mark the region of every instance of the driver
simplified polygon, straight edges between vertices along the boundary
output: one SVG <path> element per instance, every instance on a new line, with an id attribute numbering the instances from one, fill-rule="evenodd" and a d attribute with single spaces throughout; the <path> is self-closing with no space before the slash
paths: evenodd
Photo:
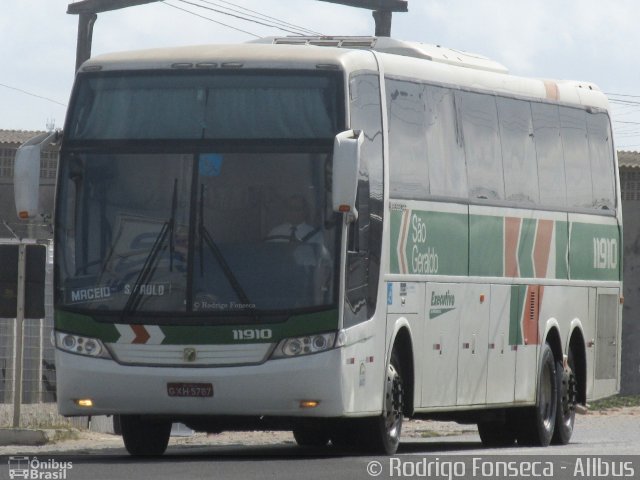
<path id="1" fill-rule="evenodd" d="M 297 194 L 288 198 L 285 203 L 285 210 L 286 214 L 285 221 L 281 224 L 273 228 L 266 237 L 266 241 L 278 242 L 301 243 L 322 243 L 322 236 L 319 228 L 308 224 L 307 221 L 309 211 L 308 204 L 303 195 Z"/>

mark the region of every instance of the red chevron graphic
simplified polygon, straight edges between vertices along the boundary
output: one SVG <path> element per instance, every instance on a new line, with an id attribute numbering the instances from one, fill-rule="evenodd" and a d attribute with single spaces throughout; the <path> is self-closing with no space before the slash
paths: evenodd
<path id="1" fill-rule="evenodd" d="M 133 330 L 136 336 L 131 343 L 138 344 L 144 344 L 150 339 L 150 335 L 143 325 L 130 325 L 131 329 Z"/>

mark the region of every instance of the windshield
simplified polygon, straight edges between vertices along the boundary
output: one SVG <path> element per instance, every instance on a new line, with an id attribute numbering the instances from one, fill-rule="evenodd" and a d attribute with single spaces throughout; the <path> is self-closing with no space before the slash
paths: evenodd
<path id="1" fill-rule="evenodd" d="M 226 315 L 287 314 L 293 311 L 336 308 L 336 282 L 340 225 L 332 211 L 330 194 L 331 150 L 333 138 L 344 122 L 339 72 L 283 73 L 240 72 L 153 73 L 80 74 L 68 118 L 60 161 L 56 217 L 56 302 L 59 307 L 125 316 L 151 314 L 207 316 Z"/>
<path id="2" fill-rule="evenodd" d="M 340 107 L 337 76 L 326 75 L 262 73 L 254 74 L 227 72 L 219 72 L 213 75 L 208 72 L 189 73 L 179 71 L 160 74 L 156 72 L 141 72 L 134 74 L 110 73 L 79 76 L 69 121 L 65 130 L 69 140 L 211 139 L 305 139 L 332 138 L 337 132 L 338 111 Z"/>
<path id="3" fill-rule="evenodd" d="M 66 158 L 61 176 L 61 203 L 57 221 L 58 300 L 63 304 L 81 309 L 121 311 L 125 314 L 144 312 L 189 312 L 226 313 L 254 311 L 287 311 L 335 304 L 334 285 L 337 231 L 325 180 L 330 155 L 311 153 L 208 153 L 201 154 L 73 154 Z"/>

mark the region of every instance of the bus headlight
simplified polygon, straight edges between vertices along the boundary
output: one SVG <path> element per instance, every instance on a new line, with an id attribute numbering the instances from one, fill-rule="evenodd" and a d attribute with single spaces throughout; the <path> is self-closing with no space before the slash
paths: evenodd
<path id="1" fill-rule="evenodd" d="M 272 358 L 286 358 L 322 352 L 333 348 L 335 343 L 336 332 L 327 333 L 296 337 L 287 338 L 280 341 L 272 354 Z"/>
<path id="2" fill-rule="evenodd" d="M 112 358 L 102 342 L 98 339 L 60 332 L 55 332 L 55 343 L 56 347 L 64 351 L 77 354 L 101 358 Z"/>

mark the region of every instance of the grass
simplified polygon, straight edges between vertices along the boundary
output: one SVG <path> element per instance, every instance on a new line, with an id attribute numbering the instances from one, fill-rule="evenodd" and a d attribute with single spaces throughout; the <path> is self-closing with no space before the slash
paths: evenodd
<path id="1" fill-rule="evenodd" d="M 592 402 L 589 405 L 589 409 L 593 411 L 603 411 L 616 408 L 640 406 L 640 395 L 614 395 L 616 396 L 609 397 Z"/>

